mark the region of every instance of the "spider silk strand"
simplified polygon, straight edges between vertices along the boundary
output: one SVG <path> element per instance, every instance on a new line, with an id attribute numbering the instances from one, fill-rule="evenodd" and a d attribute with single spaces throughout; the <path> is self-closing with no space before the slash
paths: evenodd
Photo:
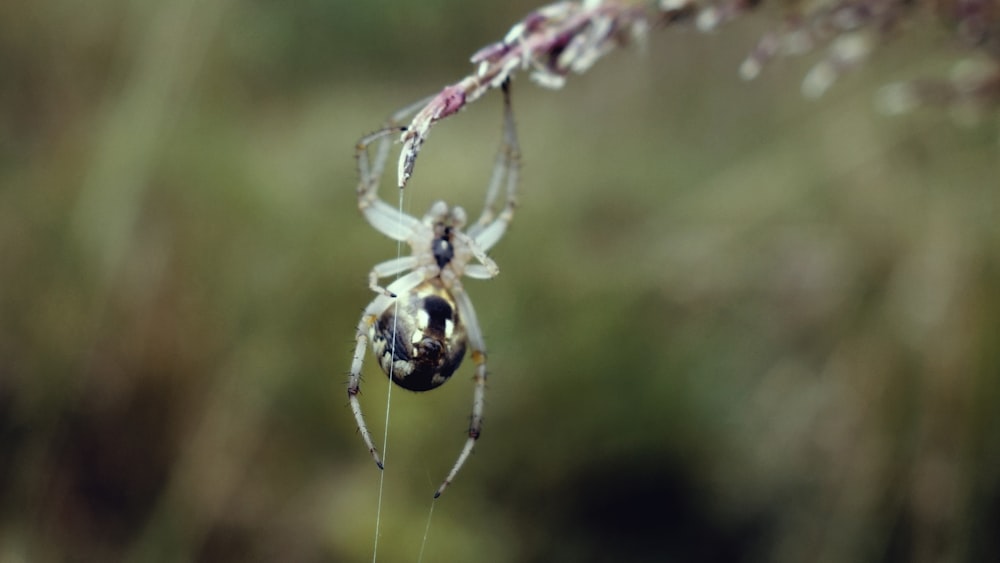
<path id="1" fill-rule="evenodd" d="M 432 518 L 435 505 L 436 505 L 437 499 L 436 498 L 431 500 L 430 506 L 423 536 L 417 561 L 417 563 L 421 563 L 423 559 L 424 550 L 427 543 Z"/>
<path id="2" fill-rule="evenodd" d="M 377 562 L 377 551 L 381 528 L 381 517 L 385 476 L 384 466 L 380 474 L 377 504 L 375 530 L 375 537 L 373 547 L 373 563 Z M 382 451 L 382 461 L 384 465 L 387 457 L 387 453 L 390 413 L 393 382 L 390 375 L 387 390 Z M 392 342 L 390 350 L 391 362 L 395 357 L 396 337 L 399 299 L 395 299 L 394 306 L 392 337 Z M 404 190 L 400 189 L 398 201 L 398 219 L 400 224 L 402 223 Z M 397 259 L 401 257 L 402 241 L 397 241 Z"/>

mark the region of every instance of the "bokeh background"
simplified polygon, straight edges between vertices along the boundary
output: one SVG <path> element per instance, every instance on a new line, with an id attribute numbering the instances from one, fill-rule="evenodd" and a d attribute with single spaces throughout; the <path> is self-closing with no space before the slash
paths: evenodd
<path id="1" fill-rule="evenodd" d="M 756 82 L 740 82 L 736 68 L 763 31 L 777 24 L 776 6 L 708 35 L 678 28 L 657 32 L 644 46 L 616 52 L 560 91 L 542 90 L 519 75 L 513 91 L 523 153 L 521 204 L 510 232 L 492 253 L 502 269 L 496 280 L 467 282 L 490 347 L 486 426 L 474 456 L 431 513 L 431 495 L 462 445 L 471 399 L 470 367 L 434 393 L 393 392 L 377 557 L 382 561 L 814 561 L 990 561 L 1000 559 L 1000 146 L 995 112 L 959 122 L 943 107 L 888 119 L 871 103 L 881 84 L 923 75 L 943 75 L 965 53 L 939 21 L 920 17 L 817 102 L 802 98 L 798 85 L 815 56 L 777 61 Z M 534 2 L 212 0 L 163 2 L 16 0 L 0 9 L 0 562 L 119 561 L 370 561 L 381 477 L 362 445 L 346 402 L 345 385 L 358 315 L 372 297 L 365 280 L 371 265 L 396 255 L 396 245 L 370 228 L 356 211 L 353 144 L 393 111 L 467 74 L 469 54 L 501 36 Z M 416 215 L 441 198 L 477 213 L 500 134 L 500 97 L 494 93 L 436 128 L 406 192 L 405 207 Z M 361 400 L 376 436 L 384 431 L 387 381 L 369 357 Z"/>

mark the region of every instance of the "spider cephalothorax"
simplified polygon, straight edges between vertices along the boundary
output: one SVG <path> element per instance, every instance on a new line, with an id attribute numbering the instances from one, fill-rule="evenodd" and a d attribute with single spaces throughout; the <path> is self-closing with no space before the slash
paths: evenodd
<path id="1" fill-rule="evenodd" d="M 440 223 L 435 226 L 435 239 L 432 241 L 431 250 L 435 260 L 439 268 L 443 268 L 450 263 L 454 256 L 454 245 L 452 241 L 454 227 L 443 223 Z"/>
<path id="2" fill-rule="evenodd" d="M 364 138 L 358 143 L 358 163 L 361 179 L 358 189 L 359 209 L 374 228 L 387 236 L 410 246 L 412 254 L 377 264 L 369 274 L 369 286 L 378 295 L 366 308 L 358 325 L 355 350 L 348 385 L 349 400 L 362 437 L 379 468 L 382 462 L 363 417 L 359 400 L 361 372 L 366 345 L 369 341 L 381 367 L 394 383 L 412 391 L 425 391 L 436 388 L 448 380 L 460 366 L 467 347 L 471 349 L 471 358 L 475 366 L 473 408 L 466 442 L 449 474 L 436 492 L 437 497 L 449 485 L 470 454 L 480 433 L 486 380 L 486 348 L 472 303 L 462 285 L 461 278 L 488 279 L 498 275 L 497 265 L 485 253 L 502 238 L 511 220 L 516 203 L 517 170 L 519 155 L 509 97 L 509 86 L 504 84 L 504 135 L 481 215 L 467 230 L 464 209 L 436 201 L 422 219 L 408 215 L 376 197 L 392 134 L 400 131 L 399 127 L 388 127 Z M 374 160 L 369 162 L 368 148 L 374 141 L 381 141 Z M 378 280 L 404 273 L 386 287 L 379 286 Z M 504 187 L 506 202 L 499 206 L 498 197 Z M 405 111 L 393 117 L 399 119 L 405 118 Z"/>

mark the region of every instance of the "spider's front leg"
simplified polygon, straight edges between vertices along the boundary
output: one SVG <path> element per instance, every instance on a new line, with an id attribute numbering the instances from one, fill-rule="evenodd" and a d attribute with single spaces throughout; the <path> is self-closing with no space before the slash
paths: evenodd
<path id="1" fill-rule="evenodd" d="M 502 87 L 503 97 L 503 133 L 501 145 L 498 151 L 490 181 L 487 187 L 487 193 L 482 213 L 476 221 L 467 231 L 468 236 L 473 237 L 484 252 L 490 250 L 502 237 L 511 221 L 517 204 L 517 190 L 519 179 L 520 151 L 511 102 L 510 83 L 506 81 Z M 499 210 L 495 209 L 501 186 L 506 187 L 506 200 Z"/>
<path id="2" fill-rule="evenodd" d="M 377 192 L 386 156 L 391 145 L 391 135 L 400 129 L 384 129 L 363 137 L 356 146 L 357 163 L 360 180 L 357 188 L 358 206 L 363 215 L 376 230 L 394 240 L 404 242 L 421 226 L 419 219 L 403 213 L 399 209 L 378 198 Z M 369 146 L 377 140 L 379 144 L 374 162 L 369 161 Z"/>
<path id="3" fill-rule="evenodd" d="M 406 132 L 407 128 L 401 125 L 404 119 L 414 114 L 425 106 L 435 96 L 430 96 L 402 108 L 394 113 L 380 129 L 361 138 L 356 145 L 356 155 L 358 159 L 358 166 L 362 183 L 358 191 L 376 191 L 382 176 L 392 143 L 392 135 Z M 374 141 L 379 141 L 375 159 L 370 162 L 368 156 L 368 148 Z"/>

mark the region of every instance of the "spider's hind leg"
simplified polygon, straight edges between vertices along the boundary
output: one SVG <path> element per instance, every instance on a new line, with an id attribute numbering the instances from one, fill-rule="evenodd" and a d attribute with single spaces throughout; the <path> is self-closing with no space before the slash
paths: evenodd
<path id="1" fill-rule="evenodd" d="M 375 462 L 381 470 L 384 466 L 364 418 L 358 397 L 361 391 L 360 386 L 362 368 L 371 329 L 386 310 L 394 304 L 394 299 L 383 294 L 379 294 L 365 309 L 357 326 L 355 348 L 348 383 L 348 396 L 351 409 L 355 417 L 359 432 Z M 398 279 L 386 288 L 387 293 L 402 294 L 412 290 L 425 280 L 425 273 L 420 270 L 416 270 Z"/>
<path id="2" fill-rule="evenodd" d="M 455 463 L 445 479 L 434 494 L 434 498 L 438 498 L 452 482 L 471 454 L 476 442 L 480 436 L 482 425 L 485 395 L 487 372 L 486 364 L 487 354 L 484 339 L 471 301 L 459 284 L 451 289 L 460 315 L 464 320 L 471 352 L 470 356 L 475 365 L 473 402 L 467 439 Z"/>

